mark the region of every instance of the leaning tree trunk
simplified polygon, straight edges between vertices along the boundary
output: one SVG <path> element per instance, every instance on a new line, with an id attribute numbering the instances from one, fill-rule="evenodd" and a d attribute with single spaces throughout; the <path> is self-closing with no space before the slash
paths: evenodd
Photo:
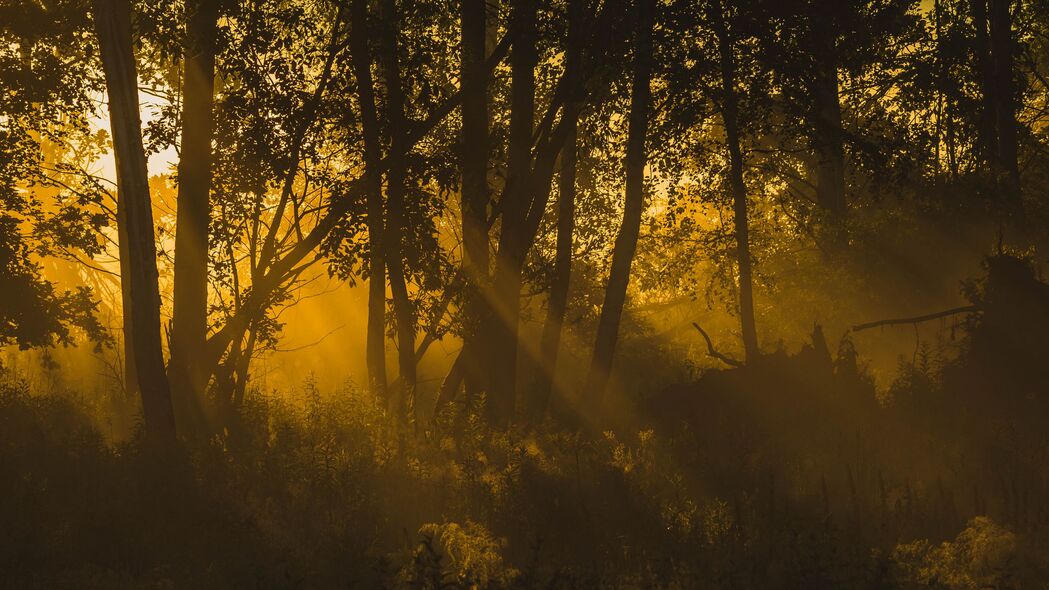
<path id="1" fill-rule="evenodd" d="M 614 247 L 611 270 L 598 325 L 593 355 L 584 390 L 585 402 L 594 410 L 600 406 L 608 383 L 630 276 L 630 271 L 637 246 L 644 203 L 644 170 L 646 163 L 645 145 L 651 104 L 652 34 L 655 6 L 655 0 L 637 0 L 638 9 L 626 159 L 626 178 L 624 216 Z"/>
<path id="2" fill-rule="evenodd" d="M 739 124 L 738 96 L 735 86 L 736 67 L 733 43 L 721 13 L 713 15 L 719 47 L 722 88 L 722 114 L 730 160 L 729 173 L 729 182 L 733 203 L 739 279 L 739 309 L 745 355 L 748 362 L 756 360 L 760 354 L 754 313 L 752 268 L 749 244 L 748 209 L 746 190 L 743 173 L 743 162 Z"/>
<path id="3" fill-rule="evenodd" d="M 186 3 L 187 32 L 184 53 L 184 84 L 183 88 L 181 144 L 178 174 L 178 189 L 176 221 L 172 326 L 171 330 L 169 374 L 175 406 L 181 416 L 194 419 L 199 418 L 200 405 L 207 382 L 208 372 L 196 355 L 203 350 L 207 335 L 209 193 L 211 182 L 215 56 L 218 14 L 216 2 L 205 0 L 193 0 Z"/>
<path id="4" fill-rule="evenodd" d="M 369 47 L 367 0 L 353 0 L 351 11 L 352 26 L 351 43 L 351 57 L 357 82 L 364 147 L 367 223 L 369 240 L 368 277 L 369 282 L 367 331 L 366 336 L 366 359 L 370 392 L 385 404 L 388 400 L 388 389 L 385 358 L 385 323 L 386 263 L 383 238 L 385 233 L 384 208 L 381 184 L 381 146 Z"/>
<path id="5" fill-rule="evenodd" d="M 398 338 L 399 385 L 396 389 L 394 413 L 414 427 L 415 421 L 415 394 L 417 385 L 415 343 L 416 332 L 411 302 L 408 294 L 403 255 L 403 243 L 405 235 L 405 208 L 407 131 L 403 90 L 398 58 L 398 16 L 395 0 L 382 0 L 383 19 L 382 62 L 387 93 L 387 114 L 391 144 L 387 180 L 388 224 L 386 237 L 387 259 Z"/>
<path id="6" fill-rule="evenodd" d="M 95 0 L 93 16 L 105 76 L 117 175 L 118 197 L 124 204 L 129 275 L 121 278 L 130 282 L 130 308 L 123 311 L 132 315 L 132 332 L 138 384 L 141 393 L 147 438 L 159 442 L 173 442 L 176 433 L 169 386 L 165 370 L 160 329 L 160 302 L 153 221 L 145 152 L 143 147 L 139 114 L 137 70 L 132 46 L 131 27 L 131 8 L 129 0 Z"/>

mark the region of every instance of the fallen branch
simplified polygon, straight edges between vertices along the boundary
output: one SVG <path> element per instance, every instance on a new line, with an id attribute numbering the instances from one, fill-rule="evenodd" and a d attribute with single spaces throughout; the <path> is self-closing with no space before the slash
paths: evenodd
<path id="1" fill-rule="evenodd" d="M 706 342 L 708 350 L 708 355 L 734 367 L 740 367 L 744 366 L 744 363 L 717 351 L 714 347 L 711 339 L 707 333 L 695 322 L 691 323 L 700 333 Z"/>
<path id="2" fill-rule="evenodd" d="M 856 325 L 850 329 L 854 332 L 876 327 L 899 325 L 911 325 L 955 315 L 980 311 L 981 307 L 974 305 L 969 305 L 950 309 L 920 316 L 882 320 Z"/>

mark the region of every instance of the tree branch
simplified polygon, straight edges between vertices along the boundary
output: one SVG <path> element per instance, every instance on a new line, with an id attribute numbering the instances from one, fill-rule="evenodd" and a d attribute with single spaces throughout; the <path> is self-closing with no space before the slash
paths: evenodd
<path id="1" fill-rule="evenodd" d="M 980 306 L 970 305 L 950 309 L 920 316 L 882 320 L 856 325 L 851 328 L 851 331 L 855 332 L 875 327 L 899 325 L 915 324 L 960 314 L 977 312 L 981 310 Z"/>
<path id="2" fill-rule="evenodd" d="M 708 355 L 734 367 L 740 367 L 744 366 L 744 363 L 717 351 L 714 347 L 711 339 L 707 333 L 695 322 L 692 322 L 692 324 L 702 336 L 706 342 L 708 350 Z"/>

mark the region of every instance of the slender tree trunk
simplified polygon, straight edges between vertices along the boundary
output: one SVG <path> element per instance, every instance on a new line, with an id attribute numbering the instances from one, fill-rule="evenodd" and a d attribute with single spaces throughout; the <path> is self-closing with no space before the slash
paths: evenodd
<path id="1" fill-rule="evenodd" d="M 934 167 L 933 171 L 935 182 L 939 183 L 942 176 L 941 172 L 942 168 L 941 146 L 944 128 L 943 121 L 945 113 L 945 93 L 943 88 L 947 80 L 947 71 L 942 42 L 942 21 L 940 0 L 934 0 L 933 5 L 934 35 L 934 60 L 936 75 L 936 92 L 937 98 L 935 110 L 936 119 L 934 137 L 935 144 L 934 157 Z"/>
<path id="2" fill-rule="evenodd" d="M 563 324 L 567 307 L 571 274 L 575 217 L 575 190 L 577 137 L 574 123 L 561 156 L 561 169 L 559 174 L 557 236 L 555 252 L 554 274 L 549 297 L 547 313 L 540 340 L 539 363 L 530 411 L 530 419 L 534 422 L 541 421 L 546 412 L 555 380 Z"/>
<path id="3" fill-rule="evenodd" d="M 174 404 L 181 416 L 196 418 L 209 375 L 196 355 L 204 348 L 207 335 L 207 314 L 209 197 L 211 181 L 215 56 L 218 11 L 216 1 L 192 0 L 186 3 L 187 32 L 184 53 L 184 76 L 181 143 L 178 177 L 178 191 L 175 245 L 173 306 L 169 371 Z"/>
<path id="4" fill-rule="evenodd" d="M 981 93 L 981 102 L 977 126 L 977 159 L 983 166 L 983 174 L 989 176 L 993 182 L 997 176 L 997 140 L 996 119 L 997 89 L 995 84 L 994 67 L 991 55 L 988 27 L 987 0 L 970 0 L 970 10 L 975 32 L 974 54 Z"/>
<path id="5" fill-rule="evenodd" d="M 495 313 L 488 328 L 493 338 L 490 365 L 490 386 L 487 409 L 488 420 L 494 425 L 505 426 L 514 412 L 522 271 L 527 251 L 526 222 L 532 195 L 532 136 L 534 127 L 536 44 L 536 6 L 534 0 L 521 0 L 513 4 L 511 25 L 514 29 L 514 42 L 511 52 L 511 106 L 509 135 L 507 188 L 503 193 L 501 229 L 494 281 L 494 300 Z"/>
<path id="6" fill-rule="evenodd" d="M 486 297 L 489 280 L 489 239 L 487 227 L 487 210 L 489 201 L 488 170 L 489 145 L 488 134 L 488 95 L 489 73 L 485 66 L 488 19 L 485 0 L 461 0 L 461 23 L 462 45 L 461 66 L 462 118 L 462 171 L 461 204 L 463 244 L 463 266 L 466 279 L 463 300 L 464 377 L 468 394 L 475 394 L 487 387 L 485 361 L 488 335 L 484 334 L 481 327 L 490 312 Z"/>
<path id="7" fill-rule="evenodd" d="M 1018 211 L 1020 207 L 1021 192 L 1018 158 L 1016 108 L 1016 87 L 1014 79 L 1015 44 L 1012 28 L 1011 0 L 991 0 L 990 29 L 990 40 L 997 102 L 995 112 L 998 135 L 996 156 L 1001 177 L 998 183 L 1008 206 Z"/>
<path id="8" fill-rule="evenodd" d="M 814 46 L 817 50 L 815 57 L 818 70 L 816 74 L 814 103 L 816 108 L 816 147 L 818 162 L 816 183 L 817 201 L 823 209 L 839 219 L 846 214 L 844 154 L 842 136 L 842 120 L 838 80 L 837 47 L 837 34 L 829 15 L 813 15 Z"/>
<path id="9" fill-rule="evenodd" d="M 655 0 L 638 0 L 637 29 L 635 39 L 634 59 L 626 159 L 626 176 L 624 217 L 615 243 L 610 274 L 598 325 L 593 355 L 584 390 L 585 399 L 589 406 L 596 409 L 601 404 L 609 379 L 634 256 L 639 236 L 644 203 L 644 171 L 646 163 L 645 145 L 651 104 L 652 34 L 655 6 Z"/>
<path id="10" fill-rule="evenodd" d="M 739 284 L 739 309 L 745 354 L 747 362 L 756 360 L 760 356 L 754 311 L 752 269 L 749 244 L 748 207 L 743 171 L 743 161 L 739 123 L 738 97 L 735 86 L 736 68 L 734 50 L 730 34 L 721 14 L 715 14 L 714 21 L 719 44 L 723 99 L 722 113 L 730 159 L 729 184 L 733 201 L 735 234 L 737 245 Z"/>
<path id="11" fill-rule="evenodd" d="M 127 217 L 125 201 L 118 196 L 116 206 L 117 212 L 118 248 L 121 283 L 122 318 L 125 390 L 129 396 L 139 395 L 138 379 L 133 324 L 131 285 L 130 249 L 127 231 Z"/>
<path id="12" fill-rule="evenodd" d="M 233 393 L 232 404 L 234 408 L 238 408 L 242 406 L 245 395 L 247 382 L 249 377 L 249 369 L 251 360 L 253 355 L 257 340 L 257 329 L 254 322 L 248 332 L 247 341 L 242 351 L 236 367 L 235 379 Z"/>
<path id="13" fill-rule="evenodd" d="M 549 297 L 547 313 L 541 336 L 539 352 L 539 365 L 528 417 L 534 422 L 541 421 L 546 412 L 555 379 L 562 330 L 568 299 L 572 265 L 576 183 L 578 99 L 575 95 L 565 105 L 565 115 L 570 126 L 560 158 L 558 201 L 557 236 L 555 251 L 554 275 Z M 566 54 L 566 71 L 573 86 L 573 94 L 577 95 L 581 92 L 582 80 L 580 69 L 583 12 L 585 8 L 585 0 L 570 0 L 568 4 L 568 50 Z"/>
<path id="14" fill-rule="evenodd" d="M 367 0 L 353 0 L 351 11 L 352 26 L 351 39 L 351 57 L 357 82 L 364 147 L 367 220 L 369 238 L 368 291 L 368 312 L 366 342 L 366 359 L 370 392 L 384 403 L 388 402 L 388 388 L 386 371 L 385 344 L 386 264 L 384 238 L 385 230 L 381 175 L 381 146 L 369 47 Z"/>
<path id="15" fill-rule="evenodd" d="M 959 168 L 956 137 L 956 122 L 954 116 L 948 115 L 946 123 L 946 129 L 945 136 L 949 173 L 952 184 L 957 182 L 959 174 Z"/>
<path id="16" fill-rule="evenodd" d="M 94 0 L 94 21 L 106 82 L 117 175 L 118 197 L 124 204 L 128 242 L 129 274 L 131 307 L 123 312 L 132 314 L 132 332 L 136 358 L 137 379 L 142 398 L 147 437 L 158 442 L 169 442 L 175 440 L 175 423 L 168 381 L 165 370 L 160 330 L 160 303 L 155 240 L 145 152 L 143 147 L 139 114 L 137 71 L 131 37 L 131 8 L 129 0 Z"/>
<path id="17" fill-rule="evenodd" d="M 403 91 L 398 58 L 398 38 L 399 34 L 398 15 L 395 0 L 382 0 L 383 26 L 382 58 L 387 97 L 387 113 L 391 143 L 390 163 L 387 178 L 388 225 L 387 238 L 387 258 L 398 336 L 399 385 L 395 398 L 395 413 L 415 425 L 415 395 L 417 386 L 415 344 L 416 331 L 412 306 L 407 289 L 402 247 L 405 231 L 405 197 L 407 134 Z"/>

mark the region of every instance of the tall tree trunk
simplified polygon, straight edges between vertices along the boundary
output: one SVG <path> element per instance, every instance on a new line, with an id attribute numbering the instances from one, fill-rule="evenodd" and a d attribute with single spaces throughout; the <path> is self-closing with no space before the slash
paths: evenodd
<path id="1" fill-rule="evenodd" d="M 722 13 L 712 15 L 719 45 L 722 86 L 722 113 L 730 159 L 729 174 L 729 184 L 733 202 L 735 238 L 736 236 L 739 282 L 739 310 L 744 348 L 747 362 L 755 360 L 760 356 L 754 313 L 752 269 L 749 244 L 748 207 L 743 171 L 743 161 L 739 123 L 738 95 L 735 87 L 736 67 L 733 43 Z"/>
<path id="2" fill-rule="evenodd" d="M 381 172 L 382 164 L 380 131 L 377 114 L 369 45 L 367 0 L 353 0 L 351 11 L 352 28 L 351 37 L 351 58 L 357 82 L 364 146 L 367 222 L 369 238 L 368 289 L 368 312 L 366 342 L 366 359 L 370 392 L 384 403 L 388 402 L 388 387 L 386 371 L 385 346 L 386 263 L 384 238 L 385 230 Z"/>
<path id="3" fill-rule="evenodd" d="M 1021 191 L 1018 158 L 1016 108 L 1016 85 L 1014 79 L 1015 44 L 1012 28 L 1011 0 L 991 0 L 990 29 L 990 40 L 994 74 L 994 85 L 996 89 L 996 108 L 995 112 L 998 134 L 996 154 L 1000 176 L 998 185 L 1004 193 L 1003 197 L 1009 207 L 1017 211 L 1020 207 Z"/>
<path id="4" fill-rule="evenodd" d="M 407 134 L 404 100 L 398 56 L 399 19 L 395 0 L 382 0 L 383 25 L 382 62 L 387 93 L 387 115 L 391 140 L 391 149 L 387 179 L 388 226 L 387 237 L 387 265 L 389 272 L 398 337 L 399 386 L 394 399 L 396 405 L 395 413 L 415 425 L 415 395 L 417 386 L 415 344 L 416 333 L 413 312 L 407 289 L 402 246 L 405 230 L 405 197 Z"/>
<path id="5" fill-rule="evenodd" d="M 536 6 L 534 0 L 521 0 L 513 3 L 512 22 L 514 41 L 511 52 L 511 105 L 509 134 L 507 187 L 502 196 L 502 221 L 494 280 L 494 302 L 495 312 L 487 329 L 492 337 L 487 415 L 492 424 L 502 426 L 507 424 L 514 411 L 522 271 L 527 250 L 526 223 L 532 195 L 532 137 L 534 125 L 536 45 Z"/>
<path id="6" fill-rule="evenodd" d="M 539 365 L 529 410 L 529 419 L 535 422 L 542 420 L 548 406 L 555 378 L 562 330 L 568 299 L 572 265 L 576 183 L 578 96 L 581 92 L 582 76 L 580 72 L 582 28 L 586 0 L 568 0 L 568 33 L 566 59 L 566 78 L 571 81 L 574 96 L 566 103 L 564 113 L 569 126 L 564 146 L 561 150 L 558 193 L 557 237 L 555 251 L 554 275 L 549 297 L 547 313 L 541 336 L 539 352 Z"/>
<path id="7" fill-rule="evenodd" d="M 942 165 L 941 146 L 944 133 L 943 121 L 946 110 L 944 86 L 948 78 L 942 40 L 942 13 L 940 0 L 933 0 L 934 63 L 936 96 L 934 142 L 935 143 L 933 172 L 935 181 L 938 185 L 942 177 Z"/>
<path id="8" fill-rule="evenodd" d="M 118 197 L 124 204 L 126 227 L 129 276 L 121 278 L 130 280 L 131 308 L 123 313 L 132 313 L 132 331 L 136 359 L 137 379 L 142 398 L 144 418 L 147 437 L 158 442 L 169 442 L 175 440 L 175 423 L 168 381 L 165 370 L 160 329 L 160 303 L 155 240 L 145 152 L 143 147 L 139 114 L 137 71 L 131 37 L 131 8 L 129 0 L 95 0 L 93 16 L 106 82 L 117 175 Z"/>
<path id="9" fill-rule="evenodd" d="M 485 365 L 487 335 L 483 333 L 481 326 L 490 312 L 486 298 L 489 280 L 489 239 L 487 225 L 487 210 L 489 201 L 488 170 L 489 145 L 488 134 L 488 95 L 489 73 L 485 66 L 488 17 L 485 0 L 461 0 L 462 53 L 461 57 L 462 127 L 461 165 L 462 169 L 461 204 L 463 247 L 463 266 L 466 279 L 463 297 L 464 378 L 468 394 L 473 395 L 487 387 Z"/>
<path id="10" fill-rule="evenodd" d="M 997 141 L 996 118 L 997 91 L 988 33 L 987 0 L 970 0 L 970 14 L 975 31 L 974 50 L 976 67 L 981 93 L 981 104 L 979 108 L 977 127 L 977 160 L 983 167 L 982 174 L 989 176 L 993 182 L 997 176 Z"/>
<path id="11" fill-rule="evenodd" d="M 209 197 L 211 181 L 215 56 L 218 12 L 216 1 L 192 0 L 186 3 L 187 32 L 184 51 L 184 78 L 175 244 L 174 280 L 169 372 L 174 404 L 180 416 L 196 419 L 208 378 L 207 371 L 196 355 L 203 350 L 207 335 L 207 317 Z"/>
<path id="12" fill-rule="evenodd" d="M 815 58 L 817 70 L 815 81 L 814 103 L 816 108 L 816 150 L 818 159 L 816 183 L 817 201 L 823 209 L 839 219 L 846 214 L 844 154 L 842 136 L 842 120 L 838 80 L 837 45 L 837 32 L 829 14 L 812 16 L 813 45 L 816 49 Z"/>
<path id="13" fill-rule="evenodd" d="M 597 408 L 602 400 L 608 383 L 630 276 L 630 272 L 638 241 L 644 204 L 644 171 L 646 163 L 645 145 L 651 104 L 652 32 L 656 0 L 637 0 L 637 30 L 635 36 L 634 59 L 626 159 L 626 176 L 624 217 L 615 243 L 610 274 L 598 325 L 593 355 L 584 390 L 585 400 L 590 407 Z"/>
<path id="14" fill-rule="evenodd" d="M 547 312 L 540 339 L 539 354 L 539 365 L 529 410 L 529 419 L 535 422 L 541 421 L 547 410 L 555 379 L 564 319 L 567 307 L 571 274 L 575 217 L 575 196 L 577 137 L 577 126 L 573 123 L 561 155 L 558 190 L 558 204 L 557 233 L 553 279 L 550 291 Z"/>

